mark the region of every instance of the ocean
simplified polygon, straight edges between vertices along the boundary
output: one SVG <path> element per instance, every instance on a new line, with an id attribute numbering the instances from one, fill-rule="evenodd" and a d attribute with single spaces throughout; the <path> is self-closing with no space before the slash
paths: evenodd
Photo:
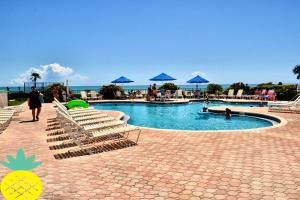
<path id="1" fill-rule="evenodd" d="M 70 86 L 70 90 L 71 89 L 73 93 L 78 93 L 83 90 L 94 90 L 99 91 L 101 87 L 102 86 Z M 135 90 L 145 90 L 150 86 L 148 85 L 121 85 L 126 91 Z M 196 88 L 196 86 L 195 84 L 191 84 L 189 85 L 177 85 L 182 89 L 190 90 Z M 10 92 L 14 92 L 23 91 L 24 89 L 23 87 L 19 87 L 13 86 L 15 87 L 9 87 Z M 207 88 L 207 84 L 199 84 L 198 87 L 199 89 L 204 90 Z M 231 84 L 221 84 L 223 88 L 223 89 L 227 89 L 230 85 Z M 0 87 L 0 90 L 7 90 L 7 88 L 5 87 Z M 255 84 L 247 84 L 252 87 L 255 86 L 257 85 Z M 160 86 L 159 84 L 158 87 Z M 30 88 L 26 89 L 27 90 Z"/>

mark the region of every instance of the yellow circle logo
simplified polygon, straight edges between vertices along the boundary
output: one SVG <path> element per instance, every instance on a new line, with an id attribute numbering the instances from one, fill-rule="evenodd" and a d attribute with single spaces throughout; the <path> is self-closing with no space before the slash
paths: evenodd
<path id="1" fill-rule="evenodd" d="M 1 183 L 1 191 L 4 197 L 8 200 L 16 200 L 14 199 L 23 200 L 35 200 L 39 197 L 42 192 L 42 183 L 38 176 L 35 174 L 29 171 L 18 170 L 10 173 L 6 175 L 3 179 Z"/>

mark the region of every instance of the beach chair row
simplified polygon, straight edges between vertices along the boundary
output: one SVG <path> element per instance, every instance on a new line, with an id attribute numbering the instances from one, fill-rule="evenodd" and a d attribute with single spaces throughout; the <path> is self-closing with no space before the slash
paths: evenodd
<path id="1" fill-rule="evenodd" d="M 119 142 L 123 140 L 128 140 L 129 134 L 134 131 L 138 132 L 137 133 L 136 138 L 134 142 L 137 144 L 140 136 L 141 130 L 140 128 L 135 126 L 129 125 L 124 121 L 111 117 L 104 113 L 93 108 L 83 109 L 67 110 L 60 102 L 55 99 L 53 103 L 56 107 L 58 121 L 63 129 L 64 133 L 68 135 L 74 143 L 82 149 L 91 149 L 91 147 L 99 146 L 103 145 L 107 142 Z M 101 141 L 101 145 L 97 142 L 95 143 L 94 141 Z M 118 138 L 114 140 L 111 138 Z M 56 145 L 62 145 L 61 143 Z M 90 152 L 91 154 L 94 152 Z"/>
<path id="2" fill-rule="evenodd" d="M 243 95 L 244 91 L 245 90 L 241 89 L 238 90 L 236 96 L 234 89 L 229 89 L 227 95 L 219 95 L 211 94 L 207 96 L 210 98 L 227 99 L 244 99 L 261 100 L 275 100 L 275 91 L 273 90 L 268 90 L 270 91 L 264 90 L 257 90 L 254 95 Z"/>
<path id="3" fill-rule="evenodd" d="M 85 91 L 80 91 L 81 99 L 86 100 L 97 100 L 102 99 L 102 95 L 98 95 L 96 91 L 92 90 L 91 92 L 90 90 L 90 96 L 87 95 L 89 94 Z"/>
<path id="4" fill-rule="evenodd" d="M 9 107 L 1 108 L 0 109 L 0 132 L 4 131 L 5 129 L 9 124 L 15 114 L 17 114 L 22 111 L 22 106 L 7 106 Z"/>

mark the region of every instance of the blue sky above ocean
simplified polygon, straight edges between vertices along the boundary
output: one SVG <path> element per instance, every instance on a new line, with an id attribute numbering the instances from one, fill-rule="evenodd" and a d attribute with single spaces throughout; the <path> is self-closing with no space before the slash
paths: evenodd
<path id="1" fill-rule="evenodd" d="M 141 0 L 121 1 L 123 0 L 101 1 L 93 0 L 87 1 L 81 0 L 69 1 L 65 0 L 25 1 L 0 1 L 0 86 L 22 85 L 29 77 L 30 71 L 37 71 L 42 74 L 43 81 L 62 81 L 69 79 L 71 85 L 99 85 L 106 84 L 122 75 L 134 80 L 137 85 L 150 84 L 149 79 L 163 71 L 176 78 L 175 83 L 185 84 L 187 80 L 198 74 L 215 83 L 230 83 L 240 81 L 248 83 L 275 82 L 297 83 L 296 77 L 292 73 L 292 69 L 296 64 L 300 64 L 300 11 L 300 1 L 294 0 L 283 1 L 277 0 L 270 0 L 262 1 L 258 0 L 248 1 L 230 0 L 226 1 L 192 0 L 183 1 L 179 0 L 151 1 Z"/>

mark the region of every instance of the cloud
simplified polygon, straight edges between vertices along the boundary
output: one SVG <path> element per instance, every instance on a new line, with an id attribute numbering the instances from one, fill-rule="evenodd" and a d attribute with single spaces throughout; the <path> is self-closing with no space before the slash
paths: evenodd
<path id="1" fill-rule="evenodd" d="M 203 72 L 199 71 L 192 72 L 192 75 L 195 76 L 199 75 L 200 76 L 205 78 L 206 76 L 207 78 L 207 74 Z"/>
<path id="2" fill-rule="evenodd" d="M 40 73 L 41 79 L 37 81 L 48 82 L 63 82 L 66 80 L 68 80 L 76 82 L 80 82 L 84 81 L 88 79 L 88 77 L 75 72 L 71 67 L 69 67 L 63 66 L 57 63 L 54 63 L 46 65 L 42 65 L 38 67 L 31 67 L 26 71 L 23 73 L 19 74 L 16 78 L 11 81 L 11 84 L 22 84 L 26 82 L 30 81 L 30 76 L 32 72 Z"/>

